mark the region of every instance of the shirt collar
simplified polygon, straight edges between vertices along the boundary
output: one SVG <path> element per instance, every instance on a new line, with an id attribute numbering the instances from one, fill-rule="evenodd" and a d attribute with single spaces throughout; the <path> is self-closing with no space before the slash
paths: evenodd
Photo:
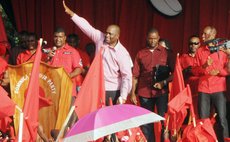
<path id="1" fill-rule="evenodd" d="M 116 43 L 115 47 L 110 47 L 109 44 L 105 43 L 107 44 L 109 48 L 114 50 L 117 51 L 119 50 L 119 47 L 121 47 L 121 44 L 119 40 L 118 39 L 117 45 Z"/>
<path id="2" fill-rule="evenodd" d="M 161 51 L 164 47 L 163 47 L 159 45 L 157 45 L 159 46 L 155 48 L 154 51 L 157 50 L 157 51 Z M 147 47 L 146 46 L 145 50 L 148 51 L 151 49 Z"/>
<path id="3" fill-rule="evenodd" d="M 68 49 L 69 45 L 67 43 L 62 47 L 57 49 L 64 49 L 64 50 Z"/>

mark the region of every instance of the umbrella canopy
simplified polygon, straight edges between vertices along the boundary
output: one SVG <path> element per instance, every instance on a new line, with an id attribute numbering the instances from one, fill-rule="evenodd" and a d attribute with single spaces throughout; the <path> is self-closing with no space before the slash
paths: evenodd
<path id="1" fill-rule="evenodd" d="M 78 140 L 79 141 L 84 142 L 96 140 L 101 137 L 117 132 L 131 128 L 137 127 L 144 124 L 156 122 L 162 120 L 164 120 L 164 118 L 152 112 L 138 106 L 126 104 L 121 104 L 123 105 L 117 105 L 105 107 L 91 113 L 85 116 L 78 121 L 71 129 L 66 136 L 64 140 L 65 142 Z"/>

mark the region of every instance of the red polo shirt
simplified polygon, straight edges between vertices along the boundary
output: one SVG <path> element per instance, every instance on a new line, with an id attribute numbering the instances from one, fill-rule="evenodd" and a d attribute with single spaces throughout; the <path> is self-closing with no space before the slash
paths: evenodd
<path id="1" fill-rule="evenodd" d="M 34 61 L 35 59 L 35 54 L 37 53 L 31 54 L 32 53 L 28 50 L 27 50 L 23 52 L 18 55 L 17 60 L 17 65 L 20 64 L 25 63 L 23 62 Z"/>
<path id="2" fill-rule="evenodd" d="M 77 48 L 76 50 L 78 51 L 82 60 L 83 68 L 89 68 L 90 66 L 90 61 L 91 63 L 90 59 L 88 55 L 84 50 Z M 83 75 L 78 75 L 76 78 L 76 84 L 77 86 L 81 86 L 84 79 Z"/>
<path id="3" fill-rule="evenodd" d="M 90 65 L 90 61 L 91 63 L 89 55 L 83 50 L 78 48 L 77 49 L 77 50 L 79 53 L 81 57 L 83 65 L 83 67 L 89 67 Z"/>
<path id="4" fill-rule="evenodd" d="M 192 93 L 193 96 L 197 95 L 198 91 L 198 87 L 199 77 L 192 74 L 193 73 L 189 73 L 185 75 L 184 78 L 185 84 L 189 84 L 191 89 Z M 197 65 L 196 60 L 196 58 L 191 56 L 192 55 L 186 54 L 182 54 L 180 58 L 180 62 L 182 69 L 185 69 L 190 66 L 193 67 Z"/>
<path id="5" fill-rule="evenodd" d="M 50 62 L 51 65 L 57 67 L 64 67 L 64 69 L 68 72 L 66 73 L 71 73 L 74 69 L 78 67 L 81 68 L 82 68 L 82 63 L 81 58 L 77 50 L 67 44 L 64 47 L 60 48 L 57 49 L 55 53 L 55 55 Z"/>
<path id="6" fill-rule="evenodd" d="M 59 48 L 55 51 L 55 55 L 51 60 L 49 63 L 51 65 L 57 67 L 64 67 L 64 68 L 68 74 L 72 72 L 77 68 L 82 68 L 82 63 L 81 58 L 78 52 L 75 48 L 72 47 L 67 44 L 64 47 L 60 48 Z M 75 78 L 72 78 L 73 84 L 73 96 L 76 96 L 76 82 Z"/>
<path id="7" fill-rule="evenodd" d="M 221 92 L 226 91 L 226 77 L 228 74 L 226 70 L 225 66 L 228 60 L 226 53 L 220 51 L 212 53 L 211 54 L 207 46 L 203 46 L 198 49 L 196 55 L 197 66 L 192 69 L 192 72 L 196 75 L 200 77 L 199 81 L 198 90 L 200 92 L 206 93 L 210 93 Z M 202 65 L 205 64 L 208 58 L 209 57 L 213 59 L 213 64 L 204 69 L 203 67 L 202 69 Z M 212 76 L 207 73 L 211 71 L 212 70 L 214 69 L 217 69 L 221 72 L 216 76 Z"/>
<path id="8" fill-rule="evenodd" d="M 138 83 L 137 87 L 138 95 L 143 97 L 150 98 L 159 95 L 163 94 L 166 90 L 162 89 L 163 90 L 158 90 L 152 89 L 153 82 L 152 81 L 152 73 L 153 67 L 156 67 L 156 65 L 167 65 L 167 51 L 165 48 L 159 47 L 158 47 L 152 52 L 147 48 L 140 50 L 137 54 L 134 62 L 133 71 L 133 76 L 137 78 L 138 79 Z"/>

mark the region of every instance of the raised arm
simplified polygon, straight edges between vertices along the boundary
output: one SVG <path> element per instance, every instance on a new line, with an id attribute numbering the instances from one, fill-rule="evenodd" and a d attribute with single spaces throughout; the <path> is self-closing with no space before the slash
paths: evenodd
<path id="1" fill-rule="evenodd" d="M 63 1 L 63 6 L 65 10 L 66 13 L 71 16 L 71 18 L 73 21 L 82 31 L 84 33 L 90 38 L 97 44 L 99 41 L 103 41 L 105 36 L 102 32 L 96 29 L 89 24 L 87 20 L 82 17 L 79 16 L 75 13 L 69 8 L 66 5 L 64 0 Z"/>
<path id="2" fill-rule="evenodd" d="M 63 1 L 63 5 L 66 13 L 70 15 L 72 17 L 74 14 L 74 12 L 67 7 L 64 0 Z"/>

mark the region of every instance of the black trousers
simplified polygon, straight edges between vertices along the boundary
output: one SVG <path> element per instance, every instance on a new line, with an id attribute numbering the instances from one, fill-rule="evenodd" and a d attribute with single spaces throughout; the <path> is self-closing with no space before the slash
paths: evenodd
<path id="1" fill-rule="evenodd" d="M 117 101 L 120 95 L 120 91 L 118 90 L 114 91 L 106 91 L 106 106 L 110 106 L 109 98 L 110 99 L 111 97 L 113 105 L 116 104 Z M 111 134 L 111 138 L 110 142 L 116 142 L 116 138 L 115 134 Z"/>
<path id="2" fill-rule="evenodd" d="M 228 124 L 226 116 L 226 98 L 224 92 L 220 92 L 209 94 L 201 92 L 199 92 L 198 95 L 198 112 L 201 119 L 205 118 L 209 118 L 210 116 L 211 104 L 214 105 L 215 109 L 215 110 L 217 113 L 217 121 L 219 125 L 218 124 L 218 129 L 216 132 L 218 139 L 219 142 L 223 142 L 225 137 L 226 139 L 229 135 L 228 128 Z"/>
<path id="3" fill-rule="evenodd" d="M 161 94 L 163 95 L 157 97 L 151 98 L 149 98 L 139 97 L 140 101 L 141 108 L 142 107 L 153 112 L 154 112 L 155 105 L 157 107 L 157 111 L 160 116 L 164 117 L 165 112 L 167 112 L 168 95 L 169 94 Z M 141 126 L 142 131 L 146 138 L 148 142 L 155 142 L 154 128 L 154 124 L 152 123 L 144 125 Z M 162 130 L 161 141 L 162 142 L 164 141 L 163 136 L 163 132 Z M 162 128 L 164 127 L 162 124 Z"/>
<path id="4" fill-rule="evenodd" d="M 109 97 L 110 99 L 111 97 L 113 104 L 117 104 L 116 103 L 120 95 L 120 90 L 115 90 L 117 91 L 106 91 L 106 106 L 107 106 L 111 105 L 109 103 Z"/>

